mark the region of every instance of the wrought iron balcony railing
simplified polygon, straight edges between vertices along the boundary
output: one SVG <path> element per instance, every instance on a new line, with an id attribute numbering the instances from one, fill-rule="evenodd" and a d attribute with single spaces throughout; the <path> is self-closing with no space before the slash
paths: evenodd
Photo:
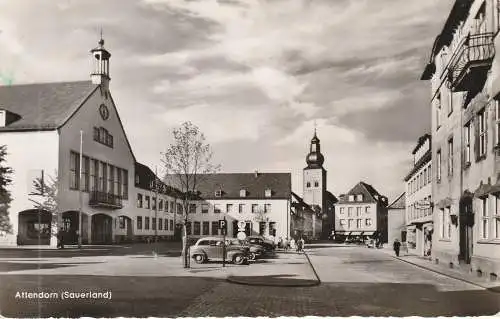
<path id="1" fill-rule="evenodd" d="M 123 207 L 122 202 L 122 198 L 121 196 L 103 192 L 95 191 L 90 192 L 89 206 L 96 207 L 104 207 L 114 209 L 119 209 Z"/>
<path id="2" fill-rule="evenodd" d="M 469 85 L 480 82 L 482 77 L 485 79 L 486 74 L 490 67 L 495 53 L 493 38 L 493 33 L 483 33 L 479 34 L 469 34 L 458 47 L 451 60 L 449 66 L 449 75 L 450 85 L 453 91 L 468 91 Z"/>

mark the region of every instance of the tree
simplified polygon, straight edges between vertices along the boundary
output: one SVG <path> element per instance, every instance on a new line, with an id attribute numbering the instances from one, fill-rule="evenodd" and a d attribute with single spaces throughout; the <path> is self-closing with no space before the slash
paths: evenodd
<path id="1" fill-rule="evenodd" d="M 184 215 L 183 231 L 182 242 L 183 246 L 182 250 L 184 258 L 184 267 L 189 268 L 187 224 L 188 220 L 189 208 L 190 199 L 194 199 L 198 197 L 197 189 L 206 174 L 216 173 L 220 169 L 220 165 L 214 165 L 212 162 L 213 153 L 210 146 L 206 141 L 205 137 L 198 127 L 190 122 L 185 122 L 179 127 L 173 129 L 173 141 L 162 155 L 162 162 L 166 172 L 167 183 L 179 189 L 182 193 L 182 203 Z"/>
<path id="2" fill-rule="evenodd" d="M 58 193 L 58 179 L 57 172 L 55 172 L 54 176 L 47 176 L 36 178 L 33 182 L 33 187 L 35 191 L 36 195 L 38 195 L 39 200 L 30 199 L 34 204 L 34 208 L 40 211 L 48 211 L 51 215 L 51 237 L 53 237 L 57 234 L 58 208 L 58 203 L 57 199 Z"/>
<path id="3" fill-rule="evenodd" d="M 6 145 L 1 145 L 0 148 L 0 232 L 12 234 L 12 224 L 10 223 L 9 212 L 10 204 L 12 200 L 10 193 L 6 187 L 12 182 L 11 175 L 13 172 L 12 168 L 5 165 L 7 152 L 7 148 Z"/>

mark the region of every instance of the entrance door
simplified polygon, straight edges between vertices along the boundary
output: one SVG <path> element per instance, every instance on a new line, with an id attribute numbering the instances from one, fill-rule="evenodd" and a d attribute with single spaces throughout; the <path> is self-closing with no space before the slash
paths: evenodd
<path id="1" fill-rule="evenodd" d="M 77 234 L 79 227 L 79 212 L 75 211 L 67 211 L 62 214 L 63 225 L 63 229 L 65 232 L 64 236 L 64 240 L 65 244 L 73 245 L 78 244 L 78 238 Z"/>
<path id="2" fill-rule="evenodd" d="M 473 223 L 474 225 L 472 206 L 472 198 L 468 198 L 463 200 L 463 205 L 461 205 L 459 225 L 459 243 L 460 249 L 459 260 L 470 265 L 473 248 Z"/>
<path id="3" fill-rule="evenodd" d="M 252 235 L 252 222 L 246 222 L 245 227 L 245 234 L 248 236 Z"/>
<path id="4" fill-rule="evenodd" d="M 238 229 L 238 220 L 234 220 L 236 221 L 233 221 L 232 226 L 233 232 L 233 236 L 231 237 L 235 238 L 237 237 Z"/>
<path id="5" fill-rule="evenodd" d="M 112 244 L 112 217 L 102 214 L 92 215 L 92 223 L 91 227 L 92 237 L 92 244 Z"/>

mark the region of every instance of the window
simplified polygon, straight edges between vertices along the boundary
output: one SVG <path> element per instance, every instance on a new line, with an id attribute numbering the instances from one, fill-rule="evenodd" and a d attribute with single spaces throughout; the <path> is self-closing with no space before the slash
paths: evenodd
<path id="1" fill-rule="evenodd" d="M 447 207 L 444 209 L 445 213 L 445 221 L 444 219 L 445 225 L 445 237 L 449 239 L 450 239 L 451 235 L 451 227 L 450 216 L 450 212 L 451 208 L 449 207 Z"/>
<path id="2" fill-rule="evenodd" d="M 165 207 L 164 205 L 164 211 L 167 212 L 169 211 L 169 202 L 170 201 L 166 200 L 164 202 Z"/>
<path id="3" fill-rule="evenodd" d="M 177 203 L 177 213 L 179 214 L 183 214 L 184 209 L 183 208 L 182 204 L 181 203 Z"/>
<path id="4" fill-rule="evenodd" d="M 361 216 L 362 212 L 362 207 L 356 207 L 356 216 Z"/>
<path id="5" fill-rule="evenodd" d="M 215 193 L 215 197 L 221 197 L 222 195 L 222 190 L 218 189 L 220 190 L 216 190 Z"/>
<path id="6" fill-rule="evenodd" d="M 466 165 L 470 163 L 471 161 L 471 124 L 469 121 L 464 127 L 464 156 L 464 164 Z"/>
<path id="7" fill-rule="evenodd" d="M 448 175 L 451 176 L 453 175 L 453 138 L 452 138 L 448 140 Z"/>
<path id="8" fill-rule="evenodd" d="M 202 214 L 207 214 L 209 211 L 209 205 L 207 204 L 202 204 Z"/>
<path id="9" fill-rule="evenodd" d="M 435 100 L 436 120 L 436 130 L 438 130 L 440 128 L 441 124 L 441 93 L 439 92 L 436 96 Z"/>
<path id="10" fill-rule="evenodd" d="M 436 154 L 436 166 L 437 164 L 436 176 L 437 182 L 440 182 L 441 178 L 441 150 L 438 150 Z"/>
<path id="11" fill-rule="evenodd" d="M 86 192 L 90 191 L 89 190 L 89 177 L 90 161 L 89 157 L 85 156 L 83 156 L 82 175 L 83 175 L 82 184 L 82 190 Z"/>
<path id="12" fill-rule="evenodd" d="M 122 198 L 124 199 L 128 199 L 128 171 L 124 169 L 122 169 Z"/>
<path id="13" fill-rule="evenodd" d="M 487 239 L 488 237 L 488 233 L 489 219 L 488 221 L 489 216 L 488 211 L 488 197 L 483 197 L 485 198 L 481 198 L 481 212 L 480 216 L 481 222 L 481 238 L 483 239 Z"/>
<path id="14" fill-rule="evenodd" d="M 187 235 L 191 235 L 192 222 L 191 224 L 191 222 L 187 222 L 186 225 L 186 231 Z"/>
<path id="15" fill-rule="evenodd" d="M 432 172 L 431 165 L 429 165 L 427 172 L 428 176 L 427 178 L 429 183 L 431 183 L 432 179 Z"/>
<path id="16" fill-rule="evenodd" d="M 233 204 L 226 204 L 226 211 L 227 213 L 231 213 L 232 211 Z"/>
<path id="17" fill-rule="evenodd" d="M 137 196 L 137 206 L 138 208 L 142 208 L 143 206 L 143 195 L 138 193 Z"/>
<path id="18" fill-rule="evenodd" d="M 123 170 L 119 168 L 117 168 L 116 176 L 117 175 L 116 181 L 117 187 L 116 185 L 117 195 L 122 196 L 123 192 L 123 181 L 122 183 L 123 175 Z"/>
<path id="19" fill-rule="evenodd" d="M 238 211 L 239 213 L 243 213 L 244 212 L 244 208 L 245 204 L 239 204 L 238 207 Z"/>
<path id="20" fill-rule="evenodd" d="M 365 209 L 365 213 L 368 214 L 370 213 L 370 206 L 366 206 Z"/>
<path id="21" fill-rule="evenodd" d="M 196 204 L 189 204 L 189 214 L 195 214 L 196 212 Z"/>
<path id="22" fill-rule="evenodd" d="M 164 219 L 160 218 L 158 220 L 158 229 L 161 230 L 163 229 L 163 220 Z"/>
<path id="23" fill-rule="evenodd" d="M 486 138 L 487 134 L 486 119 L 486 114 L 484 109 L 478 113 L 479 138 L 478 145 L 479 157 L 482 157 L 486 155 Z"/>
<path id="24" fill-rule="evenodd" d="M 216 214 L 220 214 L 221 212 L 221 205 L 219 204 L 214 204 L 214 213 Z"/>
<path id="25" fill-rule="evenodd" d="M 169 220 L 170 228 L 170 230 L 173 230 L 174 226 L 173 228 L 173 220 Z"/>
<path id="26" fill-rule="evenodd" d="M 361 194 L 357 195 L 356 196 L 356 200 L 359 202 L 363 201 L 363 195 Z"/>
<path id="27" fill-rule="evenodd" d="M 163 199 L 159 199 L 158 204 L 158 210 L 161 211 L 163 210 Z"/>
<path id="28" fill-rule="evenodd" d="M 203 235 L 210 235 L 210 222 L 208 221 L 203 221 L 203 225 L 202 225 L 203 227 L 202 232 L 203 230 Z"/>
<path id="29" fill-rule="evenodd" d="M 96 191 L 97 182 L 96 167 L 96 160 L 92 159 L 90 159 L 89 166 L 89 189 L 91 191 Z"/>
<path id="30" fill-rule="evenodd" d="M 348 200 L 351 202 L 354 201 L 354 195 L 349 195 L 348 199 L 349 198 Z"/>
<path id="31" fill-rule="evenodd" d="M 353 207 L 348 207 L 348 217 L 353 217 Z"/>
<path id="32" fill-rule="evenodd" d="M 194 235 L 200 235 L 200 222 L 194 222 L 193 236 Z"/>
<path id="33" fill-rule="evenodd" d="M 219 231 L 218 222 L 216 221 L 212 221 L 211 227 L 212 229 L 212 235 L 219 235 Z"/>
<path id="34" fill-rule="evenodd" d="M 494 198 L 496 205 L 495 203 L 495 207 L 494 216 L 492 216 L 493 220 L 492 221 L 494 225 L 494 239 L 500 239 L 500 196 L 498 195 L 497 194 Z"/>
<path id="35" fill-rule="evenodd" d="M 340 207 L 339 209 L 339 213 L 342 214 L 346 213 L 345 212 L 345 208 L 344 207 Z"/>
<path id="36" fill-rule="evenodd" d="M 113 136 L 103 127 L 94 127 L 93 134 L 93 139 L 99 143 L 107 146 L 111 148 L 113 148 Z"/>
<path id="37" fill-rule="evenodd" d="M 368 218 L 365 220 L 365 225 L 367 226 L 371 226 L 372 224 L 372 219 Z"/>
<path id="38" fill-rule="evenodd" d="M 240 192 L 240 197 L 246 197 L 247 192 L 246 191 L 245 189 L 241 189 Z"/>
<path id="39" fill-rule="evenodd" d="M 315 181 L 314 184 L 315 187 L 319 187 L 319 182 L 317 181 Z"/>
<path id="40" fill-rule="evenodd" d="M 268 189 L 265 190 L 265 197 L 271 197 L 272 195 L 272 190 L 268 188 Z"/>
<path id="41" fill-rule="evenodd" d="M 251 211 L 252 213 L 256 213 L 258 209 L 258 204 L 252 204 L 251 207 Z"/>
<path id="42" fill-rule="evenodd" d="M 340 225 L 342 226 L 346 225 L 346 220 L 344 219 L 340 219 Z"/>
<path id="43" fill-rule="evenodd" d="M 354 220 L 353 219 L 349 219 L 348 222 L 348 228 L 353 228 L 354 224 Z"/>
<path id="44" fill-rule="evenodd" d="M 142 216 L 137 216 L 137 229 L 142 229 Z"/>
<path id="45" fill-rule="evenodd" d="M 146 209 L 150 209 L 150 196 L 145 196 L 145 207 Z"/>
<path id="46" fill-rule="evenodd" d="M 271 204 L 264 204 L 264 212 L 266 213 L 271 212 Z"/>
<path id="47" fill-rule="evenodd" d="M 311 183 L 309 182 L 306 183 L 306 188 L 310 188 L 311 187 Z"/>
<path id="48" fill-rule="evenodd" d="M 266 223 L 267 222 L 259 222 L 259 235 L 263 236 L 265 235 Z"/>
<path id="49" fill-rule="evenodd" d="M 114 166 L 110 165 L 108 165 L 108 185 L 107 187 L 108 193 L 113 194 L 114 194 L 114 175 L 115 171 Z"/>
<path id="50" fill-rule="evenodd" d="M 145 226 L 144 228 L 145 230 L 149 230 L 149 223 L 150 219 L 149 217 L 145 217 Z"/>
<path id="51" fill-rule="evenodd" d="M 70 189 L 79 189 L 79 154 L 74 152 L 70 152 Z"/>
<path id="52" fill-rule="evenodd" d="M 171 202 L 170 203 L 170 209 L 171 213 L 175 213 L 175 209 L 174 211 L 175 206 L 175 202 L 173 201 Z"/>
<path id="53" fill-rule="evenodd" d="M 495 100 L 495 128 L 496 132 L 495 137 L 496 138 L 495 143 L 496 146 L 500 146 L 500 102 L 499 100 Z"/>
<path id="54" fill-rule="evenodd" d="M 157 205 L 156 201 L 157 201 L 156 197 L 153 197 L 152 200 L 152 209 L 155 210 L 156 210 L 156 203 Z"/>
<path id="55" fill-rule="evenodd" d="M 362 226 L 362 219 L 357 219 L 356 222 L 356 226 L 357 228 L 361 228 Z"/>
<path id="56" fill-rule="evenodd" d="M 156 218 L 152 218 L 152 230 L 156 230 Z"/>

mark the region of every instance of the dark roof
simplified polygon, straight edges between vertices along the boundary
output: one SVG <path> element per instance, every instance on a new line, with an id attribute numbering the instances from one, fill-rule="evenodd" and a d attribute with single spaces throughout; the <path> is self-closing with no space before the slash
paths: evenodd
<path id="1" fill-rule="evenodd" d="M 153 191 L 153 185 L 156 180 L 159 186 L 159 193 L 165 194 L 173 197 L 180 198 L 182 193 L 179 190 L 167 185 L 147 166 L 143 164 L 136 162 L 135 165 L 135 187 L 140 188 L 146 190 Z M 138 179 L 136 178 L 138 175 Z"/>
<path id="2" fill-rule="evenodd" d="M 373 186 L 362 181 L 357 184 L 346 194 L 339 199 L 339 204 L 352 203 L 348 200 L 350 195 L 363 195 L 363 203 L 371 202 L 372 203 L 377 203 L 379 202 L 384 204 L 384 200 L 387 206 L 387 198 L 379 193 Z"/>
<path id="3" fill-rule="evenodd" d="M 453 32 L 459 22 L 467 18 L 469 11 L 474 0 L 456 0 L 453 6 L 440 34 L 436 38 L 434 42 L 429 61 L 422 75 L 421 76 L 421 80 L 429 80 L 435 71 L 434 58 L 444 45 L 445 46 L 450 44 L 453 38 Z"/>
<path id="4" fill-rule="evenodd" d="M 6 127 L 0 127 L 0 131 L 48 130 L 59 128 L 66 122 L 83 103 L 99 86 L 89 81 L 80 81 L 76 82 L 44 83 L 4 86 L 0 86 L 0 108 L 17 115 L 15 121 L 11 123 L 7 123 Z"/>
<path id="5" fill-rule="evenodd" d="M 291 173 L 262 173 L 227 173 L 205 174 L 200 174 L 196 189 L 200 197 L 204 199 L 233 199 L 240 198 L 240 190 L 244 189 L 248 192 L 244 198 L 251 199 L 289 199 L 291 195 Z M 168 183 L 173 186 L 182 190 L 178 183 L 174 177 L 168 177 Z M 271 189 L 271 197 L 265 197 L 265 191 L 267 188 Z M 222 195 L 219 197 L 214 196 L 217 190 L 222 190 Z"/>
<path id="6" fill-rule="evenodd" d="M 388 207 L 390 209 L 405 209 L 406 207 L 405 197 L 406 193 L 404 191 L 400 196 L 393 201 Z"/>

